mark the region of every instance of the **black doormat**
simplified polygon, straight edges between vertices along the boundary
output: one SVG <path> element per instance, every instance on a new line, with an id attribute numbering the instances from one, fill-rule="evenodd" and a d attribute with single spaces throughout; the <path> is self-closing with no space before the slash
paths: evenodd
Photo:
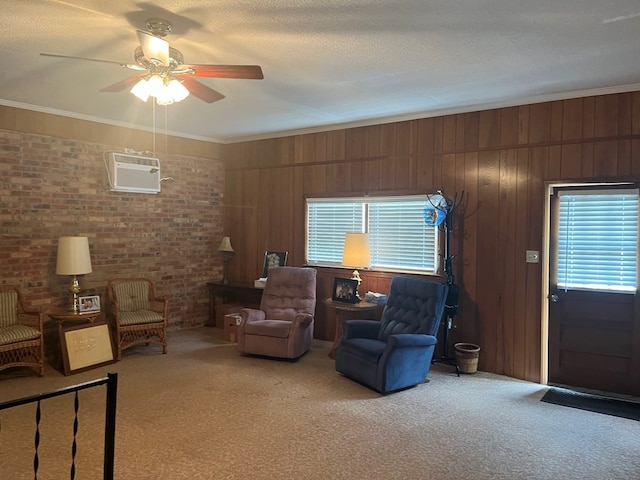
<path id="1" fill-rule="evenodd" d="M 640 421 L 640 403 L 589 394 L 567 390 L 554 388 L 550 388 L 544 395 L 540 401 L 599 413 Z"/>

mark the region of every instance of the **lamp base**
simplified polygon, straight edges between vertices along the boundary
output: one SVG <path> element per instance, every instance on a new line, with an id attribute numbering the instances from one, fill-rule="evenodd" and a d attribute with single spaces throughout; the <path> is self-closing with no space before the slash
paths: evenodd
<path id="1" fill-rule="evenodd" d="M 352 280 L 358 281 L 355 293 L 356 301 L 356 303 L 362 301 L 362 297 L 360 296 L 359 289 L 362 280 L 359 273 L 357 269 L 353 271 L 351 279 Z"/>
<path id="2" fill-rule="evenodd" d="M 231 252 L 223 252 L 223 279 L 221 283 L 223 285 L 227 285 L 231 284 L 228 278 L 228 272 L 229 262 L 234 254 Z"/>
<path id="3" fill-rule="evenodd" d="M 81 289 L 76 275 L 74 275 L 72 281 L 71 285 L 69 289 L 72 295 L 72 304 L 69 308 L 69 312 L 73 314 L 79 314 L 79 301 L 78 294 L 80 293 Z"/>

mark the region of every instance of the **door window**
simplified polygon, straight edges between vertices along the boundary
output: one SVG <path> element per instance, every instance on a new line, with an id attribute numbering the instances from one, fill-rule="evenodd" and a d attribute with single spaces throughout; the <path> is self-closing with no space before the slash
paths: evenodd
<path id="1" fill-rule="evenodd" d="M 557 287 L 562 290 L 585 290 L 635 293 L 637 287 L 638 189 L 600 189 L 596 190 L 562 190 L 558 192 L 559 202 L 559 221 L 557 263 Z"/>

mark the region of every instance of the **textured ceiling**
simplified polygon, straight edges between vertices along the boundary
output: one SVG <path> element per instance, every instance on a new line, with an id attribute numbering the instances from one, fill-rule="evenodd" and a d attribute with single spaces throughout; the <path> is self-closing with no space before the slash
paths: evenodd
<path id="1" fill-rule="evenodd" d="M 636 90 L 640 81 L 640 3 L 636 0 L 534 0 L 236 0 L 194 1 L 14 0 L 2 2 L 0 37 L 0 104 L 145 129 L 157 129 L 180 136 L 223 142 L 230 142 L 393 121 L 585 95 Z M 265 80 L 203 79 L 204 83 L 227 97 L 210 105 L 191 96 L 179 104 L 157 108 L 142 102 L 128 92 L 106 93 L 98 91 L 135 73 L 112 64 L 39 56 L 41 52 L 133 63 L 133 50 L 139 45 L 135 30 L 144 30 L 146 18 L 167 18 L 175 27 L 166 40 L 184 54 L 186 63 L 229 64 L 261 64 Z"/>

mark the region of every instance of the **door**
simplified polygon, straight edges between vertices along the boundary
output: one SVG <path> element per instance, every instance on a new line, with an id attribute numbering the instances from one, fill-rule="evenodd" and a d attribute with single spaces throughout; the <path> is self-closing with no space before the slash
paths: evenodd
<path id="1" fill-rule="evenodd" d="M 555 189 L 551 197 L 550 254 L 548 373 L 548 383 L 623 394 L 640 396 L 640 327 L 637 289 L 638 273 L 638 190 L 633 186 L 626 185 L 618 187 L 605 187 L 601 186 Z"/>

